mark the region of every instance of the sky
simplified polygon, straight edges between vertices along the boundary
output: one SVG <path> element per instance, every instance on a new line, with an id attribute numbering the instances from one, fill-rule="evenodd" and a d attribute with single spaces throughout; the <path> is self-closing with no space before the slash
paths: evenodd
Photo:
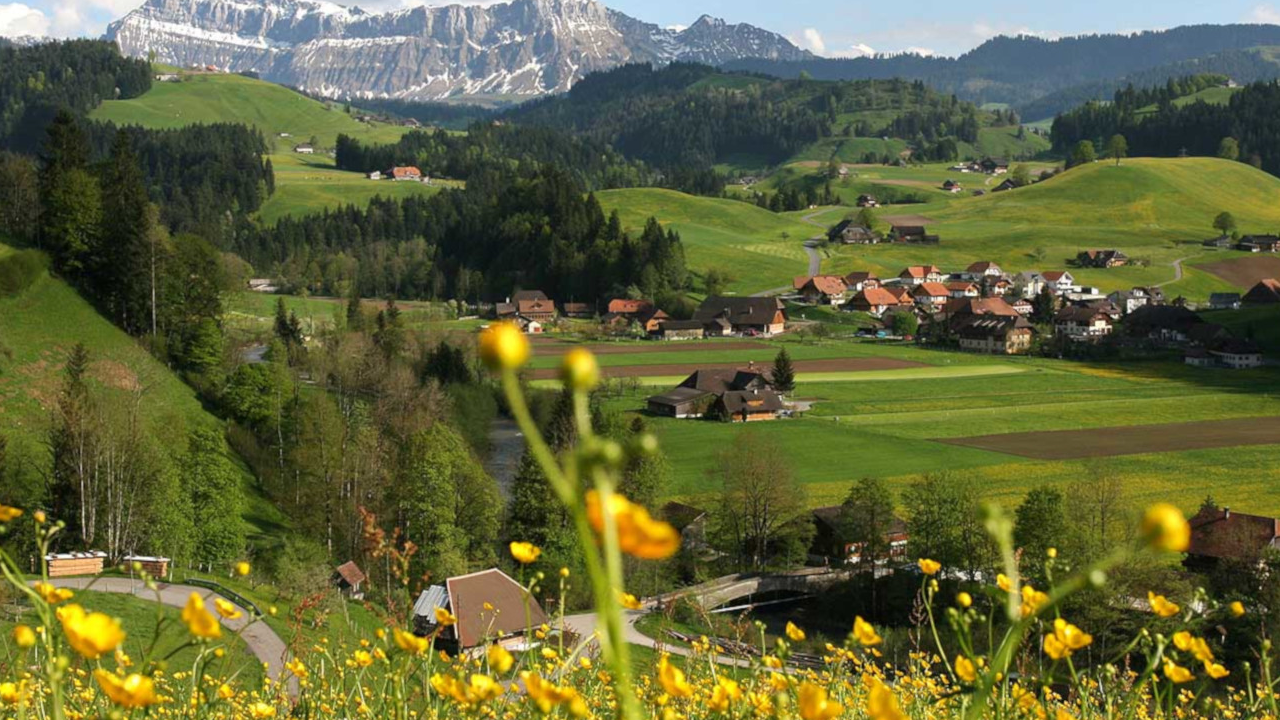
<path id="1" fill-rule="evenodd" d="M 604 0 L 605 4 L 642 20 L 672 27 L 690 24 L 704 13 L 733 22 L 745 22 L 783 34 L 800 46 L 822 56 L 847 57 L 873 53 L 915 52 L 956 56 L 999 34 L 1032 34 L 1048 38 L 1087 33 L 1167 29 L 1185 24 L 1251 22 L 1280 24 L 1280 0 L 1162 0 L 1076 0 L 1070 3 L 1048 3 L 1019 0 L 988 0 L 982 3 L 963 3 L 952 0 L 898 0 L 894 2 L 873 2 L 869 0 L 695 0 Z M 99 36 L 107 24 L 140 4 L 140 0 L 0 0 L 0 35 Z M 450 0 L 337 0 L 344 4 L 358 4 L 372 12 L 420 4 L 448 5 Z M 470 4 L 492 4 L 493 0 L 469 0 Z"/>

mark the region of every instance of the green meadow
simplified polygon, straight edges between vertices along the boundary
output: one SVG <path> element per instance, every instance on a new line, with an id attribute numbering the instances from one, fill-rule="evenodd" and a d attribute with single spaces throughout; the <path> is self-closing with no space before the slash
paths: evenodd
<path id="1" fill-rule="evenodd" d="M 271 156 L 276 182 L 276 190 L 260 209 L 257 216 L 265 224 L 270 225 L 287 216 L 300 217 L 327 208 L 332 209 L 347 205 L 363 206 L 376 197 L 399 199 L 416 195 L 432 195 L 447 187 L 459 187 L 459 182 L 435 180 L 431 185 L 413 182 L 373 181 L 361 174 L 337 170 L 330 158 L 317 155 L 308 156 L 290 153 Z"/>

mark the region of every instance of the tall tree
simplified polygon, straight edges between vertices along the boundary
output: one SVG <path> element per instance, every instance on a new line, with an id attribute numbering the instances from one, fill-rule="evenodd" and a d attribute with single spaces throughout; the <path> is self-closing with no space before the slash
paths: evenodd
<path id="1" fill-rule="evenodd" d="M 895 512 L 895 500 L 892 492 L 881 479 L 868 477 L 860 480 L 851 487 L 841 507 L 840 520 L 845 541 L 859 545 L 860 566 L 864 569 L 873 568 L 876 561 L 888 556 L 889 548 L 888 536 L 896 519 Z"/>
<path id="2" fill-rule="evenodd" d="M 805 494 L 781 445 L 771 438 L 747 429 L 738 434 L 731 446 L 718 454 L 716 463 L 710 474 L 721 487 L 719 505 L 715 518 L 715 537 L 724 550 L 748 566 L 759 567 L 774 561 L 783 563 L 795 560 L 806 553 L 813 533 L 813 526 L 806 513 Z"/>
<path id="3" fill-rule="evenodd" d="M 242 517 L 244 503 L 240 480 L 226 453 L 225 443 L 219 433 L 208 429 L 193 431 L 189 439 L 188 450 L 181 463 L 182 473 L 190 494 L 190 505 L 194 530 L 194 559 L 207 566 L 225 567 L 233 560 L 243 556 L 245 548 L 245 528 Z"/>
<path id="4" fill-rule="evenodd" d="M 35 164 L 29 158 L 6 152 L 0 152 L 0 234 L 22 242 L 31 242 L 37 239 L 41 205 L 38 174 Z"/>
<path id="5" fill-rule="evenodd" d="M 1232 137 L 1224 137 L 1221 141 L 1218 148 L 1217 155 L 1218 158 L 1235 161 L 1239 159 L 1240 155 L 1240 149 L 1238 141 Z"/>
<path id="6" fill-rule="evenodd" d="M 1095 162 L 1097 158 L 1095 146 L 1090 140 L 1081 140 L 1072 151 L 1070 159 L 1070 166 L 1076 166 Z"/>
<path id="7" fill-rule="evenodd" d="M 903 504 L 906 509 L 911 551 L 915 556 L 932 558 L 948 567 L 964 569 L 972 574 L 989 566 L 994 556 L 994 549 L 981 521 L 980 497 L 977 485 L 969 478 L 945 472 L 927 475 L 908 486 L 903 496 Z"/>
<path id="8" fill-rule="evenodd" d="M 89 254 L 96 244 L 102 221 L 101 189 L 96 179 L 88 172 L 89 148 L 87 140 L 76 118 L 66 111 L 60 111 L 49 126 L 42 154 L 39 190 L 42 209 L 37 237 L 41 247 L 51 254 L 56 270 L 74 279 L 80 277 L 86 269 Z"/>
<path id="9" fill-rule="evenodd" d="M 1223 211 L 1214 218 L 1213 227 L 1224 235 L 1234 234 L 1237 228 L 1237 222 L 1233 214 L 1227 211 Z"/>
<path id="10" fill-rule="evenodd" d="M 1049 486 L 1044 486 L 1030 490 L 1016 510 L 1015 516 L 1014 537 L 1015 544 L 1023 552 L 1024 570 L 1030 576 L 1039 579 L 1044 576 L 1040 571 L 1049 548 L 1057 548 L 1066 541 L 1067 530 L 1063 496 L 1060 490 Z"/>
<path id="11" fill-rule="evenodd" d="M 115 137 L 103 174 L 103 227 L 98 239 L 99 245 L 91 251 L 91 285 L 98 300 L 118 324 L 131 334 L 139 334 L 150 328 L 153 316 L 154 263 L 157 250 L 155 243 L 162 242 L 153 235 L 158 218 L 150 204 L 130 136 L 121 130 Z"/>
<path id="12" fill-rule="evenodd" d="M 1124 135 L 1117 133 L 1110 138 L 1107 144 L 1107 157 L 1114 159 L 1117 166 L 1120 164 L 1122 158 L 1126 157 L 1128 152 L 1128 143 Z"/>
<path id="13" fill-rule="evenodd" d="M 774 389 L 783 394 L 792 393 L 795 389 L 795 372 L 793 364 L 787 349 L 783 346 L 775 357 L 771 377 L 771 382 Z"/>

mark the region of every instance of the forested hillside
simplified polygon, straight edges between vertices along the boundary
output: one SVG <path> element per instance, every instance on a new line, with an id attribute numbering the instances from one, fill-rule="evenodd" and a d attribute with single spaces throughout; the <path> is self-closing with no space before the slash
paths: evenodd
<path id="1" fill-rule="evenodd" d="M 1184 104 L 1164 100 L 1153 111 L 1141 112 L 1152 104 L 1152 98 L 1168 97 L 1168 91 L 1160 88 L 1144 92 L 1128 89 L 1117 93 L 1111 104 L 1089 103 L 1054 120 L 1052 136 L 1055 149 L 1066 150 L 1085 140 L 1100 143 L 1119 133 L 1127 139 L 1130 154 L 1163 157 L 1174 157 L 1184 154 L 1242 160 L 1273 174 L 1280 174 L 1280 83 L 1254 83 L 1232 95 L 1226 104 L 1199 102 Z"/>
<path id="2" fill-rule="evenodd" d="M 817 59 L 799 62 L 747 60 L 727 64 L 727 69 L 754 71 L 794 78 L 805 72 L 815 79 L 841 80 L 895 77 L 921 81 L 941 92 L 952 93 L 979 104 L 994 102 L 1010 104 L 1021 110 L 1032 101 L 1063 89 L 1103 80 L 1117 81 L 1136 72 L 1251 47 L 1280 45 L 1280 27 L 1272 25 L 1200 25 L 1131 34 L 1088 35 L 1051 40 L 1028 36 L 994 38 L 958 58 L 927 58 L 909 55 L 846 59 Z M 1163 77 L 1201 71 L 1180 68 Z M 1226 69 L 1209 67 L 1203 71 L 1222 72 Z M 1023 114 L 1029 119 L 1040 119 L 1027 112 Z"/>

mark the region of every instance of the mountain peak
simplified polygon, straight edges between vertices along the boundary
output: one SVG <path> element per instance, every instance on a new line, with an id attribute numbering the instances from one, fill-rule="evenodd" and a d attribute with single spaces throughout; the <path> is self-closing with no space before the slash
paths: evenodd
<path id="1" fill-rule="evenodd" d="M 212 65 L 234 72 L 253 71 L 267 79 L 323 96 L 345 98 L 386 97 L 414 100 L 433 100 L 478 95 L 514 98 L 566 91 L 587 73 L 629 63 L 666 64 L 677 60 L 717 64 L 743 59 L 804 60 L 813 57 L 776 33 L 745 25 L 731 25 L 705 14 L 686 31 L 667 30 L 608 9 L 596 0 L 514 0 L 498 4 L 429 6 L 378 14 L 324 0 L 149 0 L 109 27 L 105 38 L 116 42 L 125 54 L 141 58 L 154 51 L 157 61 L 179 66 Z"/>

